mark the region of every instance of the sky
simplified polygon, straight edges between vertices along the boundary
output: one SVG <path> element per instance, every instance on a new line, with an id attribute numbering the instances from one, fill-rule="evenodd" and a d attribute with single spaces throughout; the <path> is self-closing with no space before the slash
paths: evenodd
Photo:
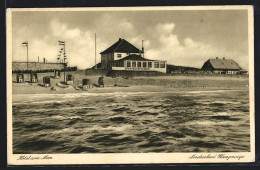
<path id="1" fill-rule="evenodd" d="M 168 64 L 184 66 L 188 66 L 200 68 L 207 59 L 217 57 L 222 58 L 233 59 L 243 68 L 248 70 L 248 21 L 247 10 L 171 10 L 167 11 L 163 10 L 154 10 L 152 11 L 50 11 L 16 11 L 12 13 L 12 48 L 13 61 L 26 61 L 27 57 L 26 52 L 26 47 L 22 47 L 22 42 L 28 41 L 29 45 L 29 62 L 38 61 L 38 55 L 42 63 L 44 57 L 49 62 L 56 62 L 61 46 L 59 46 L 58 41 L 66 41 L 66 47 L 68 66 L 76 66 L 80 69 L 92 67 L 95 63 L 95 32 L 96 34 L 96 56 L 97 63 L 101 61 L 101 57 L 100 53 L 113 44 L 120 38 L 124 39 L 141 49 L 143 39 L 144 43 L 145 58 L 160 60 L 166 60 Z"/>

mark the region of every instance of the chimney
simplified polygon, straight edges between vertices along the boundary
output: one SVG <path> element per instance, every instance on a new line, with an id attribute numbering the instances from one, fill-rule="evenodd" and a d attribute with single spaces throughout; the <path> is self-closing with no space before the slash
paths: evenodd
<path id="1" fill-rule="evenodd" d="M 225 59 L 225 57 L 222 58 Z"/>
<path id="2" fill-rule="evenodd" d="M 44 57 L 43 59 L 43 63 L 45 63 L 46 62 Z"/>
<path id="3" fill-rule="evenodd" d="M 142 51 L 144 54 L 144 51 L 143 40 L 142 41 Z"/>
<path id="4" fill-rule="evenodd" d="M 218 59 L 218 57 L 215 58 Z"/>

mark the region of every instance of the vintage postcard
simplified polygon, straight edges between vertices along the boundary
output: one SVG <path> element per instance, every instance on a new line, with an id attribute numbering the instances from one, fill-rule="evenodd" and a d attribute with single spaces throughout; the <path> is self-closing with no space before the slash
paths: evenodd
<path id="1" fill-rule="evenodd" d="M 197 6 L 195 7 L 120 7 L 85 8 L 7 9 L 7 67 L 8 139 L 8 165 L 94 164 L 139 164 L 162 163 L 220 163 L 251 162 L 255 161 L 254 79 L 253 6 Z"/>

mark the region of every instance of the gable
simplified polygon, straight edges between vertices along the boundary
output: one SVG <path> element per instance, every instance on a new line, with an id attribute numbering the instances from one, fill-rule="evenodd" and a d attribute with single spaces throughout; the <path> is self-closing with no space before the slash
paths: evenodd
<path id="1" fill-rule="evenodd" d="M 120 38 L 117 42 L 99 54 L 104 54 L 116 52 L 127 53 L 142 53 L 142 51 L 137 48 L 133 45 L 127 41 L 123 39 Z"/>

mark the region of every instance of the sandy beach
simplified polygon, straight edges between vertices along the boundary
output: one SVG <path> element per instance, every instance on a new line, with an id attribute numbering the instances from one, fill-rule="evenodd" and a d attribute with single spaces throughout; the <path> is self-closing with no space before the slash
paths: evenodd
<path id="1" fill-rule="evenodd" d="M 219 76 L 219 77 L 207 75 L 208 76 L 169 76 L 147 77 L 118 77 L 114 78 L 108 77 L 104 77 L 105 88 L 99 88 L 97 85 L 99 76 L 95 76 L 85 75 L 83 71 L 71 72 L 74 77 L 74 84 L 69 86 L 65 88 L 58 85 L 60 83 L 64 81 L 63 73 L 61 73 L 61 78 L 56 79 L 52 78 L 50 87 L 43 87 L 43 76 L 52 76 L 53 73 L 38 73 L 38 83 L 15 83 L 15 74 L 13 74 L 13 79 L 12 90 L 13 94 L 25 94 L 48 93 L 60 94 L 67 93 L 93 93 L 114 92 L 118 91 L 127 92 L 158 91 L 172 91 L 195 90 L 201 90 L 236 89 L 248 89 L 248 77 L 244 76 Z M 81 89 L 76 91 L 76 86 L 81 87 L 83 78 L 90 79 L 93 85 L 93 88 L 86 90 Z"/>

